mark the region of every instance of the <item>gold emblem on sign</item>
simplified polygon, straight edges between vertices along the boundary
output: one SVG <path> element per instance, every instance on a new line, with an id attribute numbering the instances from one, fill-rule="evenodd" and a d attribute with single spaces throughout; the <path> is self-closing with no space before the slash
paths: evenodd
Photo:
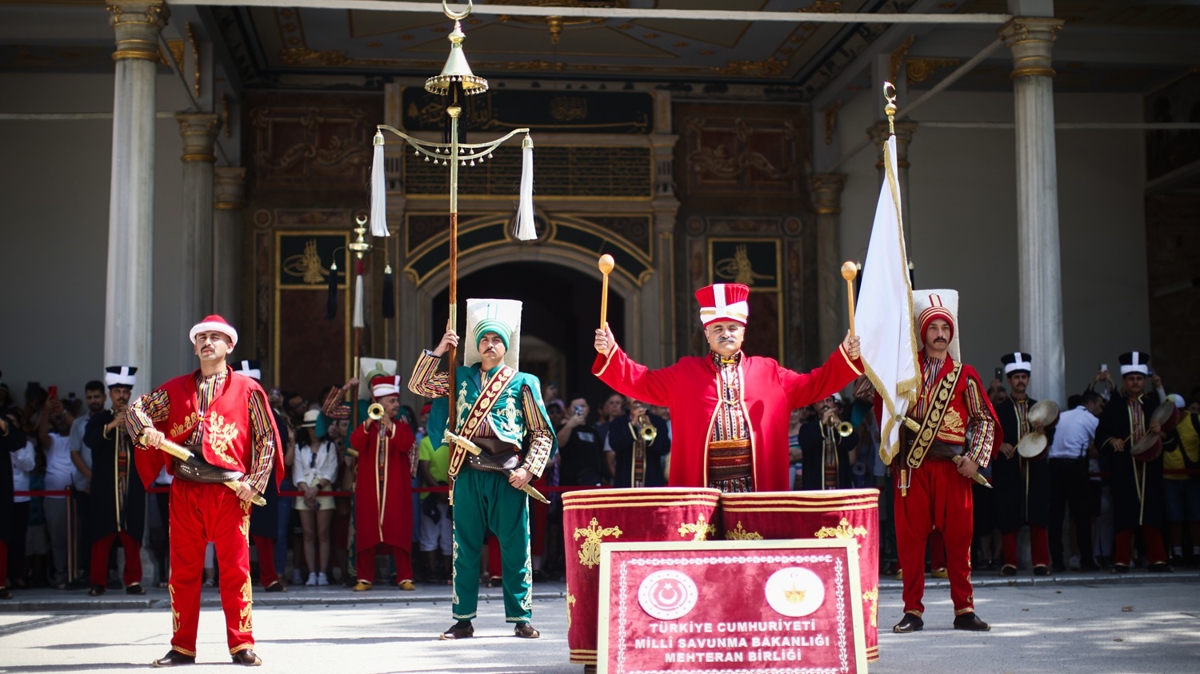
<path id="1" fill-rule="evenodd" d="M 251 580 L 247 578 L 242 587 L 240 593 L 240 598 L 243 605 L 239 612 L 240 620 L 238 630 L 245 633 L 252 632 L 252 597 Z"/>
<path id="2" fill-rule="evenodd" d="M 567 627 L 569 632 L 571 626 L 572 618 L 572 610 L 576 603 L 576 597 L 568 593 L 566 599 L 567 609 Z"/>
<path id="3" fill-rule="evenodd" d="M 726 540 L 763 540 L 763 536 L 759 533 L 747 531 L 743 528 L 741 521 L 739 520 L 733 530 L 726 532 Z"/>
<path id="4" fill-rule="evenodd" d="M 806 595 L 805 590 L 798 588 L 794 581 L 792 586 L 784 591 L 785 598 L 789 603 L 796 604 L 802 603 Z"/>
<path id="5" fill-rule="evenodd" d="M 678 529 L 678 532 L 682 538 L 691 534 L 693 541 L 705 541 L 709 535 L 715 535 L 716 530 L 715 525 L 709 524 L 705 516 L 700 514 L 696 523 L 682 523 Z"/>
<path id="6" fill-rule="evenodd" d="M 877 628 L 878 601 L 878 586 L 872 589 L 863 593 L 863 600 L 870 603 L 870 625 Z"/>
<path id="7" fill-rule="evenodd" d="M 234 423 L 226 423 L 222 415 L 214 413 L 210 417 L 208 427 L 209 446 L 220 459 L 228 464 L 237 465 L 236 461 L 230 452 L 231 446 L 238 436 L 239 430 Z"/>
<path id="8" fill-rule="evenodd" d="M 619 527 L 600 528 L 597 518 L 593 517 L 587 528 L 579 528 L 575 530 L 573 536 L 575 540 L 585 539 L 578 553 L 578 557 L 580 564 L 592 569 L 600 563 L 600 544 L 605 536 L 610 536 L 617 538 L 623 533 Z"/>
<path id="9" fill-rule="evenodd" d="M 738 245 L 735 249 L 734 258 L 725 258 L 716 262 L 714 269 L 715 274 L 721 279 L 735 283 L 753 286 L 756 280 L 767 280 L 775 278 L 770 274 L 761 274 L 754 271 L 748 254 L 746 245 Z"/>
<path id="10" fill-rule="evenodd" d="M 324 282 L 330 272 L 322 266 L 317 249 L 317 243 L 315 239 L 310 239 L 306 243 L 302 254 L 289 256 L 283 263 L 283 271 L 290 276 L 300 277 L 305 284 L 319 284 Z"/>

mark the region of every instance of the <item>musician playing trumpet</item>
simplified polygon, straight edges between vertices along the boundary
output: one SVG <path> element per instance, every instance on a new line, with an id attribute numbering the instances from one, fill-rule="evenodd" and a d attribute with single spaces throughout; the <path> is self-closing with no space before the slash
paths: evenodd
<path id="1" fill-rule="evenodd" d="M 356 592 L 371 590 L 375 577 L 377 554 L 391 554 L 394 558 L 399 589 L 409 591 L 415 590 L 411 558 L 412 527 L 413 523 L 411 484 L 418 456 L 414 433 L 406 421 L 398 417 L 399 407 L 400 376 L 393 375 L 372 377 L 371 388 L 375 402 L 368 408 L 368 417 L 351 435 L 350 446 L 359 453 L 355 493 Z"/>
<path id="2" fill-rule="evenodd" d="M 645 403 L 637 400 L 630 400 L 628 412 L 611 420 L 605 443 L 605 455 L 613 481 L 613 487 L 666 487 L 666 479 L 663 468 L 663 459 L 670 453 L 671 441 L 666 420 L 649 412 Z"/>
<path id="3" fill-rule="evenodd" d="M 844 489 L 852 487 L 852 467 L 857 461 L 859 439 L 850 422 L 843 420 L 840 395 L 835 393 L 814 404 L 817 415 L 815 419 L 801 426 L 797 436 L 803 455 L 802 490 Z"/>

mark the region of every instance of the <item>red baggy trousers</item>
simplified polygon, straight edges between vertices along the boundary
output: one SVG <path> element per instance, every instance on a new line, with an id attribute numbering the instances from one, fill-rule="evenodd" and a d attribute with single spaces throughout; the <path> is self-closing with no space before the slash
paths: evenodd
<path id="1" fill-rule="evenodd" d="M 123 574 L 123 581 L 126 586 L 140 584 L 143 572 L 140 556 L 140 541 L 136 540 L 125 531 L 120 531 L 99 539 L 94 542 L 91 549 L 90 572 L 90 584 L 102 586 L 106 585 L 109 554 L 113 542 L 119 538 L 125 552 L 125 566 Z"/>
<path id="2" fill-rule="evenodd" d="M 934 528 L 942 533 L 945 545 L 947 572 L 956 616 L 974 611 L 973 592 L 970 576 L 970 549 L 973 533 L 973 513 L 972 482 L 958 473 L 954 462 L 927 457 L 919 468 L 902 470 L 894 465 L 895 506 L 894 511 L 899 563 L 902 571 L 904 611 L 919 616 L 923 614 L 924 566 L 927 541 Z M 909 476 L 908 493 L 902 497 L 900 488 L 902 472 Z"/>
<path id="3" fill-rule="evenodd" d="M 254 646 L 252 631 L 252 598 L 248 544 L 251 504 L 240 500 L 234 491 L 222 484 L 204 484 L 177 479 L 172 483 L 170 503 L 170 592 L 173 622 L 172 649 L 195 657 L 205 546 L 213 541 L 220 572 L 220 597 L 225 618 L 227 643 L 231 655 Z"/>

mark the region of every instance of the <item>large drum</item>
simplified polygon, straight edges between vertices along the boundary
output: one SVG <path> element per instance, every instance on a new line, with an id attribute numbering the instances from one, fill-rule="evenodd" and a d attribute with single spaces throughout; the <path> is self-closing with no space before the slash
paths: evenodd
<path id="1" fill-rule="evenodd" d="M 879 540 L 878 491 L 874 489 L 817 491 L 737 493 L 721 494 L 721 514 L 726 540 L 766 540 L 808 538 L 853 538 L 858 541 L 858 550 L 865 634 L 868 661 L 877 661 L 879 657 L 877 621 L 879 593 Z"/>
<path id="2" fill-rule="evenodd" d="M 566 564 L 568 641 L 571 663 L 597 664 L 600 569 L 600 544 L 604 542 L 648 542 L 708 540 L 716 537 L 715 515 L 720 495 L 719 490 L 703 488 L 627 488 L 582 490 L 563 493 L 563 527 Z"/>

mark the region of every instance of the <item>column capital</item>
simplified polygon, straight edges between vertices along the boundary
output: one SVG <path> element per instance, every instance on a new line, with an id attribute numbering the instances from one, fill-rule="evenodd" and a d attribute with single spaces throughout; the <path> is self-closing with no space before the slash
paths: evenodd
<path id="1" fill-rule="evenodd" d="M 220 210 L 240 210 L 244 205 L 245 181 L 246 169 L 241 167 L 216 167 L 214 171 L 215 209 Z"/>
<path id="2" fill-rule="evenodd" d="M 218 115 L 213 113 L 178 113 L 176 117 L 184 143 L 184 149 L 181 159 L 184 163 L 198 161 L 211 163 L 215 161 L 214 150 L 215 138 L 220 125 L 220 119 Z"/>
<path id="3" fill-rule="evenodd" d="M 910 167 L 907 158 L 907 149 L 918 127 L 918 123 L 913 121 L 895 121 L 894 126 L 894 132 L 897 142 L 897 165 L 900 169 Z M 889 122 L 880 120 L 867 129 L 868 136 L 879 150 L 879 157 L 876 165 L 876 169 L 883 169 L 882 144 L 889 135 Z"/>
<path id="4" fill-rule="evenodd" d="M 1014 67 L 1011 77 L 1014 79 L 1037 76 L 1052 77 L 1056 74 L 1052 67 L 1052 50 L 1057 34 L 1063 28 L 1064 20 L 1050 17 L 1014 17 L 999 30 L 999 35 L 1012 50 Z"/>
<path id="5" fill-rule="evenodd" d="M 847 178 L 845 174 L 820 173 L 810 175 L 814 207 L 817 215 L 833 215 L 841 213 L 840 200 Z"/>
<path id="6" fill-rule="evenodd" d="M 110 15 L 110 24 L 113 28 L 116 39 L 116 49 L 111 57 L 116 61 L 130 59 L 151 61 L 157 63 L 161 61 L 158 43 L 158 34 L 168 21 L 170 11 L 162 0 L 106 0 L 106 8 Z"/>

